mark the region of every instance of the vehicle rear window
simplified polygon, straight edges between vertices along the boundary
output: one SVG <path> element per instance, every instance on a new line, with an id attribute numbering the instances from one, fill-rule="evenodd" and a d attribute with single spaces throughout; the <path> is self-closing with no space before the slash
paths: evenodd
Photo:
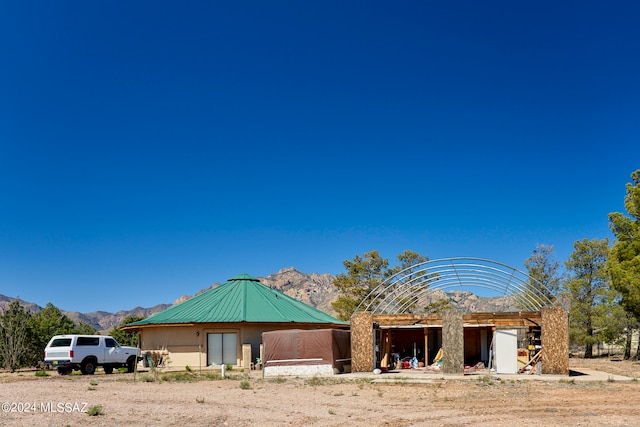
<path id="1" fill-rule="evenodd" d="M 78 337 L 77 340 L 76 345 L 81 346 L 98 346 L 99 344 L 99 337 Z"/>
<path id="2" fill-rule="evenodd" d="M 71 338 L 57 338 L 59 339 L 55 339 L 51 342 L 50 347 L 67 347 L 71 345 Z"/>

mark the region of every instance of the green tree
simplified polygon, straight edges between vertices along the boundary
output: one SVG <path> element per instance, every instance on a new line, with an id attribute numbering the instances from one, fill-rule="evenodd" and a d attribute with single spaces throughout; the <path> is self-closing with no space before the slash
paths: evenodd
<path id="1" fill-rule="evenodd" d="M 396 280 L 391 277 L 400 272 L 397 284 L 394 290 L 390 288 L 386 291 L 398 296 L 395 299 L 400 306 L 410 311 L 416 305 L 417 299 L 414 293 L 418 279 L 425 274 L 416 264 L 428 261 L 428 257 L 424 256 L 412 251 L 407 250 L 397 256 L 398 264 L 390 268 L 388 259 L 382 258 L 376 250 L 362 254 L 362 256 L 356 255 L 353 260 L 347 260 L 343 262 L 346 272 L 337 275 L 333 284 L 340 289 L 341 294 L 332 305 L 341 320 L 348 320 L 362 302 L 361 309 L 372 303 L 377 303 L 382 293 L 382 289 L 372 293 L 376 288 L 387 280 Z"/>
<path id="2" fill-rule="evenodd" d="M 77 323 L 76 324 L 74 329 L 75 333 L 85 335 L 97 335 L 98 333 L 97 329 L 96 328 L 81 321 Z"/>
<path id="3" fill-rule="evenodd" d="M 349 320 L 351 316 L 361 302 L 367 304 L 373 302 L 369 294 L 373 290 L 384 281 L 389 262 L 387 259 L 380 257 L 379 252 L 375 250 L 363 254 L 362 256 L 356 255 L 353 260 L 346 260 L 343 262 L 346 272 L 337 275 L 334 280 L 334 284 L 342 293 L 332 305 L 341 320 Z"/>
<path id="4" fill-rule="evenodd" d="M 572 341 L 585 346 L 584 357 L 589 358 L 593 356 L 593 346 L 598 340 L 595 331 L 606 325 L 604 314 L 610 311 L 609 300 L 609 275 L 607 265 L 607 260 L 609 252 L 609 243 L 607 239 L 600 240 L 596 239 L 590 240 L 584 239 L 574 243 L 574 251 L 565 264 L 569 275 L 565 284 L 565 289 L 570 297 L 570 337 Z"/>
<path id="5" fill-rule="evenodd" d="M 43 358 L 43 353 L 46 346 L 51 337 L 58 334 L 65 334 L 74 333 L 75 323 L 50 302 L 40 312 L 31 316 L 29 323 L 29 356 L 25 362 L 27 365 L 34 366 Z"/>
<path id="6" fill-rule="evenodd" d="M 77 326 L 73 320 L 66 315 L 58 308 L 51 303 L 47 303 L 47 305 L 38 313 L 31 316 L 29 323 L 29 355 L 24 362 L 26 365 L 35 366 L 38 362 L 42 360 L 45 347 L 53 335 L 72 334 L 76 333 L 90 335 L 98 333 L 94 328 L 81 322 Z"/>
<path id="7" fill-rule="evenodd" d="M 417 306 L 419 298 L 418 293 L 425 288 L 420 284 L 427 274 L 419 265 L 429 260 L 429 258 L 411 250 L 407 250 L 396 256 L 399 264 L 389 269 L 385 273 L 385 278 L 388 279 L 397 274 L 399 279 L 395 282 L 398 294 L 397 300 L 399 305 L 409 312 L 413 311 Z"/>
<path id="8" fill-rule="evenodd" d="M 600 327 L 599 336 L 602 342 L 618 347 L 622 345 L 625 349 L 625 358 L 629 360 L 631 352 L 632 334 L 639 326 L 637 320 L 619 304 L 619 297 L 614 300 L 610 300 L 610 304 L 596 307 L 597 315 L 603 323 Z"/>
<path id="9" fill-rule="evenodd" d="M 28 344 L 27 340 L 28 334 L 28 325 L 30 317 L 30 313 L 22 307 L 18 301 L 14 300 L 0 318 L 0 351 L 5 368 L 13 372 L 20 366 L 20 362 L 27 353 L 28 349 Z"/>
<path id="10" fill-rule="evenodd" d="M 553 246 L 540 244 L 534 250 L 531 256 L 524 263 L 529 275 L 533 280 L 529 280 L 527 284 L 527 292 L 534 294 L 541 293 L 544 299 L 554 302 L 561 289 L 561 279 L 559 273 L 560 263 L 555 259 Z"/>
<path id="11" fill-rule="evenodd" d="M 131 315 L 126 316 L 119 325 L 119 326 L 112 328 L 109 334 L 117 340 L 119 344 L 127 346 L 138 346 L 138 341 L 137 332 L 131 331 L 127 331 L 120 329 L 124 326 L 130 323 L 136 322 L 145 319 L 142 317 Z"/>
<path id="12" fill-rule="evenodd" d="M 626 183 L 626 193 L 624 201 L 625 208 L 629 216 L 616 212 L 609 214 L 609 225 L 616 238 L 609 257 L 609 268 L 613 287 L 620 292 L 621 297 L 620 302 L 623 308 L 638 321 L 640 321 L 640 169 L 631 174 L 632 183 Z M 635 358 L 640 358 L 640 343 L 639 341 Z M 625 357 L 629 357 L 630 353 L 625 352 Z"/>
<path id="13" fill-rule="evenodd" d="M 427 314 L 440 313 L 445 310 L 449 310 L 454 309 L 449 298 L 442 298 L 433 301 L 428 304 L 424 309 L 424 313 Z"/>

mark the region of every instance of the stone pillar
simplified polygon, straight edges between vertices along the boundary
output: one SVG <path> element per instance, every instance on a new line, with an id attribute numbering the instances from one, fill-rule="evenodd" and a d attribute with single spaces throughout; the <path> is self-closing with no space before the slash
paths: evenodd
<path id="1" fill-rule="evenodd" d="M 351 344 L 352 372 L 371 372 L 374 368 L 374 356 L 373 314 L 370 312 L 356 312 L 351 319 Z"/>
<path id="2" fill-rule="evenodd" d="M 442 338 L 443 360 L 443 373 L 454 374 L 464 374 L 464 330 L 463 313 L 455 310 L 446 310 L 442 312 Z"/>
<path id="3" fill-rule="evenodd" d="M 541 337 L 542 353 L 541 357 L 542 367 L 542 374 L 569 375 L 569 324 L 568 313 L 561 307 L 541 308 Z"/>
<path id="4" fill-rule="evenodd" d="M 251 344 L 243 344 L 242 347 L 242 358 L 243 356 L 242 365 L 243 369 L 247 370 L 251 370 L 252 355 L 251 348 Z"/>

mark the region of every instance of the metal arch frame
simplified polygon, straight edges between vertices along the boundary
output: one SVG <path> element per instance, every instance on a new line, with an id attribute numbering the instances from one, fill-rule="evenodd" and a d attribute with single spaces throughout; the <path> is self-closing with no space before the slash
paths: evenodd
<path id="1" fill-rule="evenodd" d="M 543 307 L 562 305 L 548 298 L 548 287 L 527 274 L 515 268 L 502 263 L 482 258 L 464 257 L 454 257 L 426 261 L 408 267 L 388 278 L 371 291 L 356 308 L 354 312 L 362 311 L 371 311 L 375 314 L 405 314 L 415 299 L 425 296 L 437 290 L 446 290 L 460 287 L 489 289 L 505 296 L 511 295 L 525 310 L 538 311 Z M 526 285 L 531 282 L 537 283 L 536 289 Z"/>

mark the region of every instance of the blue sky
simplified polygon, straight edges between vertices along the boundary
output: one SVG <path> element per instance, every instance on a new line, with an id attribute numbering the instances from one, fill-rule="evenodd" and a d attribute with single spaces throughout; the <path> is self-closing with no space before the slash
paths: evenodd
<path id="1" fill-rule="evenodd" d="M 537 244 L 553 245 L 558 262 L 566 261 L 576 240 L 609 237 L 607 213 L 624 210 L 625 185 L 640 164 L 640 5 L 636 2 L 479 2 L 475 1 L 325 2 L 278 1 L 108 2 L 3 2 L 0 12 L 0 294 L 74 311 L 117 310 L 168 302 L 244 272 L 261 277 L 291 266 L 307 273 L 342 273 L 344 260 L 375 249 L 390 260 L 407 248 L 435 258 L 470 256 L 492 259 L 521 269 Z"/>

